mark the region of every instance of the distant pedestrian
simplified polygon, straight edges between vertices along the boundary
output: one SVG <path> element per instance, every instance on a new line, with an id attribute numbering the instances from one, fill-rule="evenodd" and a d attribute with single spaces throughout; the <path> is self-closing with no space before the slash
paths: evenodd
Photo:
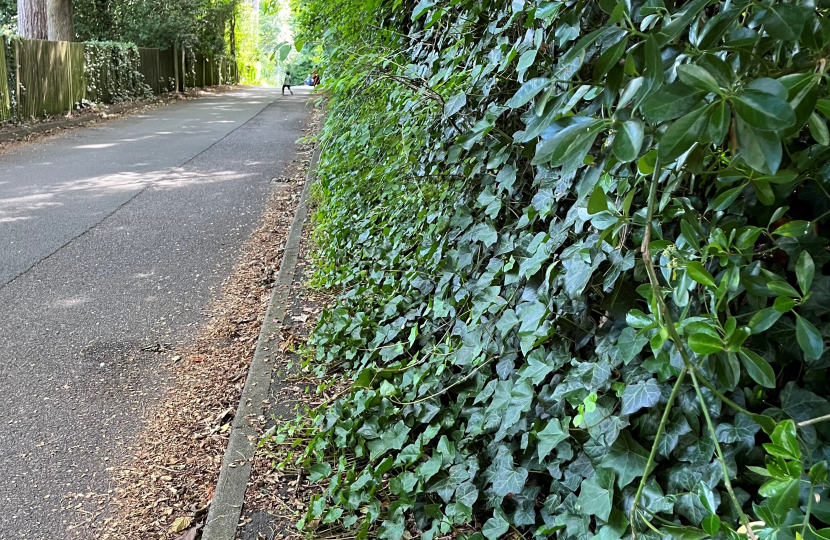
<path id="1" fill-rule="evenodd" d="M 318 86 L 320 82 L 320 78 L 316 70 L 317 69 L 314 69 L 311 76 L 312 80 L 312 86 Z"/>
<path id="2" fill-rule="evenodd" d="M 291 89 L 291 76 L 290 72 L 286 72 L 285 78 L 284 79 L 284 83 L 282 87 L 282 95 L 284 95 L 286 87 L 289 91 L 291 95 L 293 95 L 293 91 Z"/>

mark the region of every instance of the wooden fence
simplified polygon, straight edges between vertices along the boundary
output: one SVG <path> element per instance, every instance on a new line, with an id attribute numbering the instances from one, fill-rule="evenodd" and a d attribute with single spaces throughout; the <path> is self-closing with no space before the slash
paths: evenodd
<path id="1" fill-rule="evenodd" d="M 138 94 L 135 87 L 146 84 L 154 95 L 171 91 L 222 84 L 234 84 L 238 79 L 236 66 L 225 58 L 213 59 L 198 55 L 191 61 L 192 55 L 183 55 L 181 50 L 161 50 L 150 48 L 138 48 L 137 76 L 128 81 L 111 81 L 107 79 L 117 72 L 107 68 L 110 59 L 104 58 L 99 65 L 87 66 L 85 51 L 102 45 L 91 43 L 77 43 L 19 39 L 8 40 L 0 36 L 0 122 L 15 119 L 27 119 L 67 113 L 84 99 L 101 103 L 122 101 Z M 119 92 L 110 92 L 110 88 L 118 88 Z M 7 58 L 11 59 L 11 65 L 7 65 Z"/>

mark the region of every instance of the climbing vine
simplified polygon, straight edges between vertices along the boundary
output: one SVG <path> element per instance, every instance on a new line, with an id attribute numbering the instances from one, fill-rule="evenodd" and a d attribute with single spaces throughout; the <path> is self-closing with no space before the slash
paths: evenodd
<path id="1" fill-rule="evenodd" d="M 323 314 L 315 334 L 316 370 L 333 385 L 350 384 L 344 394 L 310 413 L 309 437 L 299 462 L 325 491 L 313 499 L 299 526 L 364 538 L 438 537 L 599 539 L 830 539 L 827 461 L 830 451 L 829 351 L 830 287 L 827 221 L 830 211 L 830 108 L 826 72 L 830 27 L 827 2 L 650 0 L 343 2 L 307 1 L 296 6 L 305 44 L 324 58 L 330 99 L 319 175 L 317 284 L 339 292 L 337 304 Z"/>
<path id="2" fill-rule="evenodd" d="M 114 103 L 144 99 L 149 99 L 153 97 L 152 90 L 144 81 L 143 76 L 139 70 L 140 60 L 138 49 L 134 44 L 115 42 L 89 42 L 84 44 L 85 64 L 85 75 L 87 86 L 87 100 L 92 101 Z"/>

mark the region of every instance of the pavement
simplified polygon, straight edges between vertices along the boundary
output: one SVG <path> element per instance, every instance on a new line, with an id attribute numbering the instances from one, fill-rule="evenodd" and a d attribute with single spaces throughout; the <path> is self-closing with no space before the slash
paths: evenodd
<path id="1" fill-rule="evenodd" d="M 161 355 L 145 350 L 157 344 L 185 344 L 195 335 L 221 282 L 229 275 L 240 247 L 259 222 L 274 183 L 294 154 L 294 142 L 302 135 L 310 108 L 308 89 L 295 88 L 293 96 L 281 96 L 279 89 L 249 87 L 232 92 L 181 103 L 19 147 L 0 156 L 0 480 L 0 540 L 84 538 L 84 529 L 67 530 L 77 519 L 77 494 L 106 493 L 111 487 L 106 469 L 116 463 L 142 426 L 139 419 L 148 406 L 161 397 L 168 382 Z"/>

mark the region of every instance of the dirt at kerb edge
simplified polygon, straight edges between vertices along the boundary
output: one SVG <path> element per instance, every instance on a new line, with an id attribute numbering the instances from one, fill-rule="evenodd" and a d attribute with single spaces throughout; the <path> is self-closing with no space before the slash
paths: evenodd
<path id="1" fill-rule="evenodd" d="M 231 425 L 283 253 L 283 249 L 299 198 L 310 159 L 311 146 L 299 145 L 294 160 L 278 181 L 284 185 L 273 194 L 260 226 L 245 243 L 231 276 L 223 283 L 221 295 L 212 305 L 211 317 L 191 346 L 168 354 L 172 385 L 168 388 L 164 399 L 151 407 L 143 420 L 144 428 L 134 444 L 125 449 L 127 457 L 123 466 L 108 469 L 114 487 L 106 494 L 95 495 L 102 513 L 82 514 L 70 528 L 77 537 L 107 540 L 172 539 L 180 537 L 170 529 L 177 518 L 192 519 L 193 526 L 204 518 L 206 507 L 212 497 Z"/>
<path id="2" fill-rule="evenodd" d="M 16 140 L 0 141 L 0 154 L 4 154 L 28 144 L 39 142 L 60 136 L 76 130 L 130 117 L 183 101 L 189 101 L 203 97 L 221 94 L 232 91 L 246 88 L 245 85 L 219 85 L 210 87 L 190 89 L 186 92 L 160 94 L 149 100 L 103 105 L 99 108 L 74 111 L 68 116 L 56 115 L 45 118 L 27 121 L 16 124 L 8 122 L 0 123 L 0 133 L 12 131 L 23 128 L 28 128 L 63 119 L 75 119 L 81 117 L 88 118 L 83 122 L 68 126 L 57 126 L 49 130 L 31 133 Z M 113 107 L 134 104 L 135 108 L 120 112 L 113 112 Z"/>

